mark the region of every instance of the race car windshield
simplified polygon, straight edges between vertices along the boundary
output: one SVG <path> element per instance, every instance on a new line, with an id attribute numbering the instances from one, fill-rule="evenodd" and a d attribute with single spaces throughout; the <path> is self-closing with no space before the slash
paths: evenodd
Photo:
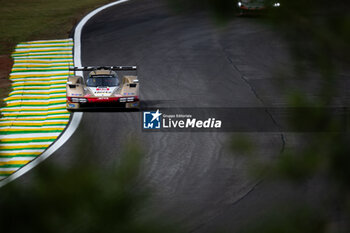
<path id="1" fill-rule="evenodd" d="M 119 84 L 119 80 L 118 78 L 114 76 L 102 75 L 93 75 L 87 79 L 87 86 L 92 87 L 111 87 L 118 86 Z"/>

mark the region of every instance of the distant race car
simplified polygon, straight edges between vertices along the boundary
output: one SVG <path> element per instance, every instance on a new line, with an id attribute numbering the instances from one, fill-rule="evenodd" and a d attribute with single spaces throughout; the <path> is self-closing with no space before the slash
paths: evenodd
<path id="1" fill-rule="evenodd" d="M 241 0 L 237 2 L 237 5 L 239 9 L 241 14 L 249 13 L 253 13 L 258 11 L 265 10 L 269 8 L 275 8 L 280 7 L 280 3 L 279 2 L 275 2 L 267 4 L 266 2 L 268 2 L 265 0 Z"/>
<path id="2" fill-rule="evenodd" d="M 87 78 L 80 76 L 69 76 L 66 84 L 67 96 L 67 110 L 78 110 L 87 107 L 97 108 L 100 107 L 118 107 L 134 109 L 139 109 L 140 105 L 139 94 L 139 84 L 137 76 L 129 75 L 125 75 L 121 78 L 118 76 L 116 71 L 120 72 L 123 71 L 137 71 L 137 66 L 113 66 L 109 67 L 105 66 L 103 67 L 79 67 L 69 68 L 73 71 L 90 71 Z"/>

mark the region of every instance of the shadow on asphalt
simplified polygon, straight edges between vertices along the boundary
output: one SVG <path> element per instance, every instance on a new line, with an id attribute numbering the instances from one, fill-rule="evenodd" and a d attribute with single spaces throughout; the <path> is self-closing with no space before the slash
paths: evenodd
<path id="1" fill-rule="evenodd" d="M 161 108 L 163 104 L 168 104 L 173 102 L 175 101 L 163 100 L 150 100 L 148 101 L 140 101 L 140 108 L 138 109 L 128 109 L 124 107 L 116 106 L 85 106 L 78 110 L 68 110 L 71 112 L 135 112 L 157 108 Z"/>

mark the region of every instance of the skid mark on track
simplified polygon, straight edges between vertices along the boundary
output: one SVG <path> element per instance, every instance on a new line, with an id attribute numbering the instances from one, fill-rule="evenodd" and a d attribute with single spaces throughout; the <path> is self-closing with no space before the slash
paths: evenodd
<path id="1" fill-rule="evenodd" d="M 223 48 L 223 53 L 224 53 L 229 63 L 230 63 L 234 70 L 238 72 L 240 76 L 241 79 L 247 84 L 254 95 L 259 101 L 262 105 L 266 107 L 266 104 L 265 104 L 264 100 L 260 97 L 255 89 L 240 70 L 234 63 L 231 58 Z M 265 111 L 269 116 L 272 121 L 276 126 L 279 129 L 281 129 L 280 125 L 278 123 L 275 119 L 273 115 L 271 113 L 267 108 L 265 108 Z M 280 136 L 282 144 L 281 148 L 280 153 L 283 153 L 285 148 L 286 143 L 284 134 L 282 133 L 281 132 Z"/>

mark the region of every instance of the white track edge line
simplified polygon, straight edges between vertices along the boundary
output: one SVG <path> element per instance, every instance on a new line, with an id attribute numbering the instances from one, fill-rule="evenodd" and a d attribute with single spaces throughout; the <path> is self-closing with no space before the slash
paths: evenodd
<path id="1" fill-rule="evenodd" d="M 82 113 L 74 114 L 73 115 L 72 119 L 67 128 L 58 140 L 56 141 L 46 150 L 39 156 L 31 162 L 26 165 L 8 177 L 0 181 L 0 188 L 21 176 L 29 171 L 35 167 L 50 156 L 66 142 L 76 130 L 82 118 Z"/>
<path id="2" fill-rule="evenodd" d="M 78 127 L 81 121 L 83 114 L 82 112 L 73 113 L 72 119 L 69 124 L 67 128 L 64 132 L 48 149 L 44 151 L 44 153 L 39 156 L 31 162 L 8 177 L 0 181 L 0 188 L 21 176 L 35 167 L 50 156 L 64 144 L 71 137 Z M 121 3 L 129 1 L 130 0 L 120 0 L 100 7 L 91 12 L 82 19 L 77 26 L 75 30 L 74 39 L 74 62 L 75 66 L 80 67 L 82 66 L 81 59 L 81 33 L 84 26 L 87 22 L 89 20 L 98 13 L 105 9 Z M 78 71 L 75 75 L 83 75 L 83 71 Z"/>

